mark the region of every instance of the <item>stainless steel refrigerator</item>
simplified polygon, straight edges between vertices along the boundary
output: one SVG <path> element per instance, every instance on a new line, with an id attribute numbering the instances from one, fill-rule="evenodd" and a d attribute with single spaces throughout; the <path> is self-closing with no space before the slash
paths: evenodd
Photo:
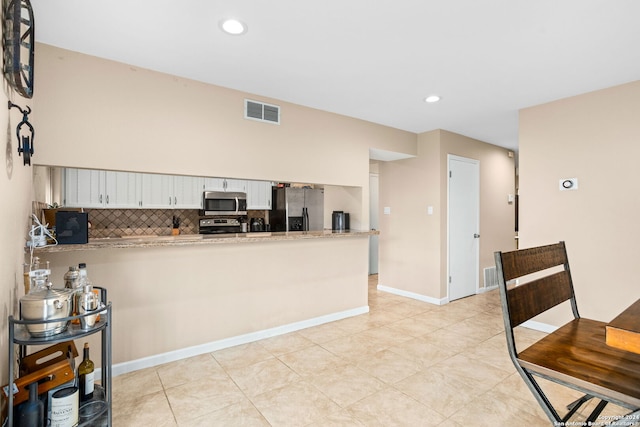
<path id="1" fill-rule="evenodd" d="M 320 231 L 324 228 L 324 189 L 284 187 L 282 188 L 274 188 L 272 198 L 273 207 L 270 216 L 270 222 L 272 231 Z"/>

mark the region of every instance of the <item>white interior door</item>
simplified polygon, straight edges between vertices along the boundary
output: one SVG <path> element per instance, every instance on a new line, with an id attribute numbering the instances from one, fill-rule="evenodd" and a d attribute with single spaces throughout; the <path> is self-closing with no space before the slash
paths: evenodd
<path id="1" fill-rule="evenodd" d="M 449 294 L 450 301 L 475 294 L 478 288 L 479 272 L 479 161 L 450 155 L 448 156 L 449 172 L 448 199 L 448 234 Z"/>
<path id="2" fill-rule="evenodd" d="M 378 224 L 379 216 L 378 212 L 379 204 L 379 174 L 370 174 L 370 229 L 374 230 L 378 230 Z M 369 274 L 378 274 L 378 236 L 371 235 L 369 241 Z"/>

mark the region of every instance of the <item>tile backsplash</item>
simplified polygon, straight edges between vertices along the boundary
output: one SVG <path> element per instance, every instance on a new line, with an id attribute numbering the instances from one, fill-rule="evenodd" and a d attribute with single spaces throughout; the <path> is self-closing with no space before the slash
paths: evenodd
<path id="1" fill-rule="evenodd" d="M 89 238 L 116 238 L 124 236 L 144 236 L 148 235 L 163 236 L 172 234 L 172 220 L 175 215 L 180 221 L 180 234 L 198 234 L 199 228 L 200 210 L 196 209 L 96 209 L 84 208 L 83 211 L 88 213 L 88 218 L 91 225 L 89 229 Z M 269 221 L 268 211 L 259 210 L 250 210 L 243 221 L 249 221 L 253 218 L 263 218 L 268 225 Z M 47 204 L 40 202 L 32 202 L 32 212 L 41 219 L 43 224 L 47 223 L 42 210 L 47 208 Z"/>
<path id="2" fill-rule="evenodd" d="M 160 235 L 171 235 L 173 215 L 180 219 L 180 234 L 198 234 L 199 210 L 194 209 L 86 209 L 91 226 L 89 233 L 89 238 L 99 238 L 129 236 Z"/>

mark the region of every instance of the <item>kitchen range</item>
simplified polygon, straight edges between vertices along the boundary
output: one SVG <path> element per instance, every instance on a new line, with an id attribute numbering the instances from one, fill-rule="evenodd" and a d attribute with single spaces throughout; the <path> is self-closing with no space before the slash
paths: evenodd
<path id="1" fill-rule="evenodd" d="M 246 193 L 240 192 L 205 191 L 203 194 L 203 216 L 199 221 L 199 234 L 214 234 L 239 233 L 247 231 L 246 221 L 247 209 Z"/>
<path id="2" fill-rule="evenodd" d="M 217 234 L 238 233 L 270 231 L 270 225 L 265 222 L 264 218 L 258 217 L 250 217 L 255 214 L 247 211 L 247 194 L 243 192 L 221 192 L 205 191 L 203 194 L 203 215 L 199 220 L 199 234 Z"/>
<path id="3" fill-rule="evenodd" d="M 246 223 L 241 223 L 239 219 L 235 218 L 201 218 L 199 221 L 199 234 L 215 234 L 236 233 L 247 232 Z"/>

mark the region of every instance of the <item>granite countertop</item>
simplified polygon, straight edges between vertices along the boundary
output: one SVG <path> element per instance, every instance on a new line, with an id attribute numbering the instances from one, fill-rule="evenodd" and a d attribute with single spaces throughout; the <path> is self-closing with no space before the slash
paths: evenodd
<path id="1" fill-rule="evenodd" d="M 173 236 L 131 236 L 116 238 L 90 238 L 88 244 L 66 244 L 37 248 L 37 252 L 55 252 L 123 248 L 136 248 L 170 246 L 202 245 L 262 242 L 271 241 L 287 241 L 324 238 L 342 238 L 377 235 L 380 231 L 358 231 L 334 232 L 330 230 L 322 231 L 294 232 L 261 232 L 229 234 L 215 234 L 209 235 L 193 234 Z"/>

